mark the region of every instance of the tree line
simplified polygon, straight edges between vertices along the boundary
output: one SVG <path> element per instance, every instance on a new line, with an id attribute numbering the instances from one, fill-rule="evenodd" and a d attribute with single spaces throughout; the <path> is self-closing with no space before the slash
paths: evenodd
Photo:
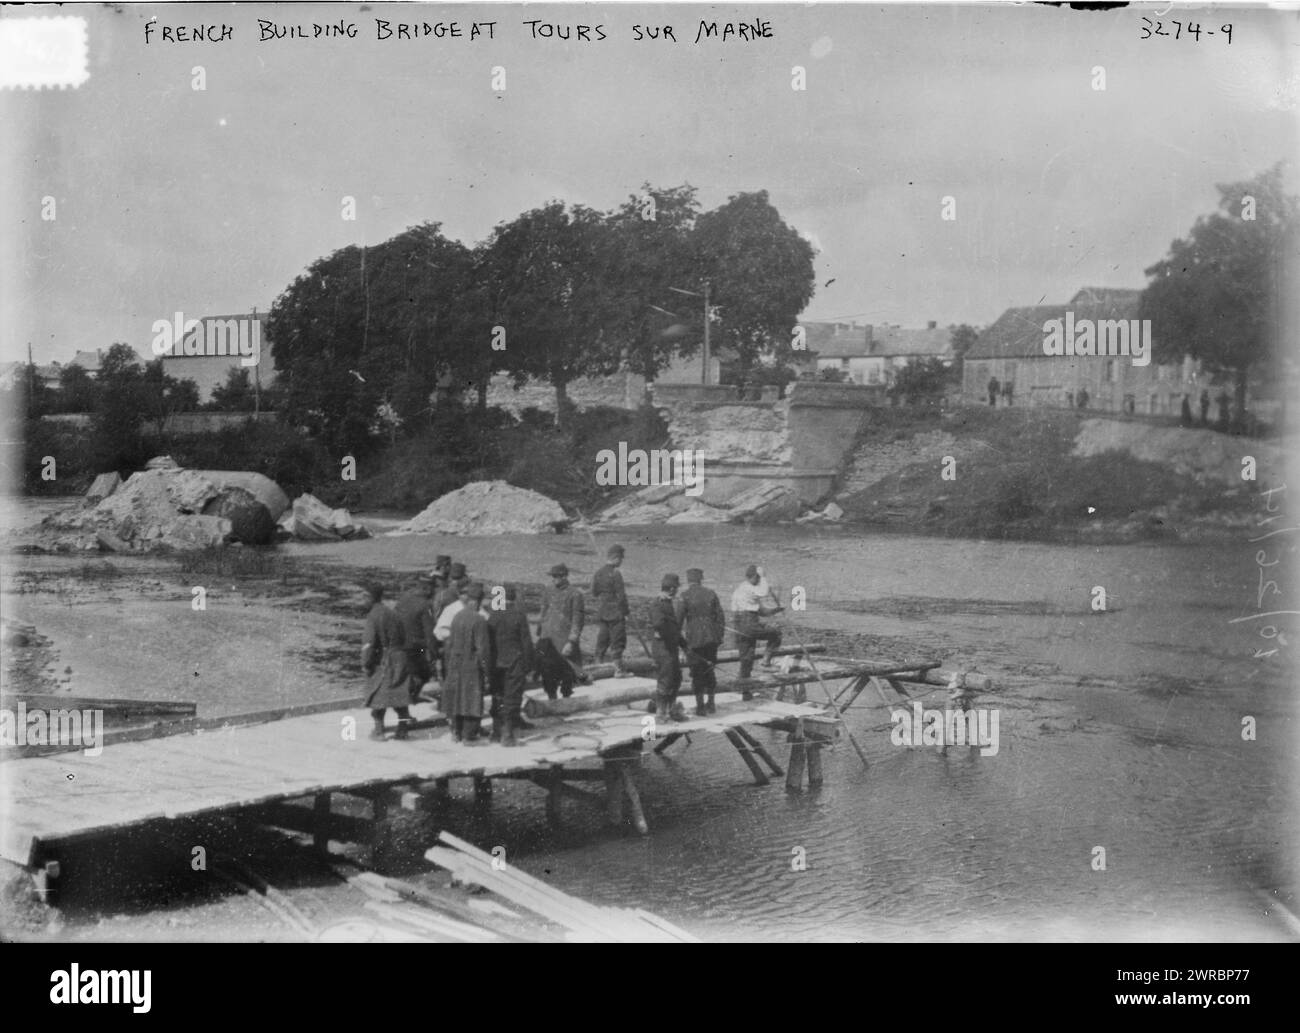
<path id="1" fill-rule="evenodd" d="M 498 225 L 487 240 L 472 247 L 445 237 L 438 222 L 424 222 L 374 247 L 348 246 L 316 261 L 274 301 L 266 323 L 286 417 L 317 432 L 332 449 L 350 449 L 401 427 L 413 429 L 427 422 L 436 393 L 476 393 L 482 410 L 491 377 L 504 373 L 517 385 L 538 380 L 554 387 L 560 421 L 568 413 L 567 387 L 578 378 L 627 371 L 651 379 L 675 358 L 697 354 L 703 341 L 705 285 L 709 296 L 711 340 L 732 350 L 742 366 L 758 366 L 761 357 L 788 355 L 792 329 L 815 290 L 814 249 L 773 207 L 766 191 L 737 194 L 716 209 L 702 212 L 694 186 L 656 188 L 646 183 L 640 193 L 607 212 L 555 200 Z"/>

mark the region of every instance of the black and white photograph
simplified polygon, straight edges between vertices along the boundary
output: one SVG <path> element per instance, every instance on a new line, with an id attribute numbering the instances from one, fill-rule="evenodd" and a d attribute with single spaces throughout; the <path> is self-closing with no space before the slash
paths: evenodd
<path id="1" fill-rule="evenodd" d="M 1295 469 L 1300 355 L 1300 12 L 1267 4 L 767 3 L 240 3 L 11 5 L 0 9 L 0 506 L 0 940 L 34 945 L 388 943 L 1282 944 L 1300 942 L 1300 725 L 1294 652 L 1300 643 L 1300 470 Z M 1111 967 L 1123 1003 L 1247 1007 L 1253 987 L 1227 954 L 1203 956 L 1208 971 Z M 41 1000 L 150 1009 L 148 988 L 64 951 Z"/>

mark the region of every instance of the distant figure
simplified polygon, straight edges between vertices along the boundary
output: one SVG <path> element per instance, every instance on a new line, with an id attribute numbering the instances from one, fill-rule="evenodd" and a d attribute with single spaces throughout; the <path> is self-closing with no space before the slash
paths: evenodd
<path id="1" fill-rule="evenodd" d="M 378 741 L 384 740 L 384 719 L 387 707 L 395 709 L 399 722 L 394 738 L 406 739 L 411 721 L 409 711 L 412 681 L 408 665 L 402 622 L 383 602 L 384 588 L 379 584 L 372 584 L 366 589 L 371 606 L 366 618 L 361 660 L 368 682 L 364 705 L 370 710 L 374 725 L 369 737 Z"/>
<path id="2" fill-rule="evenodd" d="M 440 708 L 450 721 L 452 741 L 473 744 L 478 741 L 483 710 L 483 693 L 491 663 L 491 653 L 488 616 L 481 608 L 484 591 L 482 584 L 467 585 L 461 596 L 462 607 L 452 620 L 446 647 L 447 676 L 442 688 Z"/>
<path id="3" fill-rule="evenodd" d="M 1071 408 L 1075 408 L 1075 395 L 1073 391 L 1069 391 L 1071 392 L 1067 392 L 1067 407 Z"/>
<path id="4" fill-rule="evenodd" d="M 1002 385 L 1002 394 L 1005 400 L 1005 404 L 1009 406 L 1013 405 L 1014 383 L 1009 380 Z"/>
<path id="5" fill-rule="evenodd" d="M 988 383 L 987 387 L 989 402 L 990 407 L 996 407 L 996 401 L 1000 386 L 999 382 L 996 377 L 991 377 Z"/>
<path id="6" fill-rule="evenodd" d="M 1126 395 L 1124 402 L 1125 410 L 1127 414 L 1131 415 L 1135 414 L 1135 397 L 1131 395 Z M 1186 399 L 1184 399 L 1184 403 L 1186 406 Z"/>
<path id="7" fill-rule="evenodd" d="M 1229 428 L 1229 409 L 1230 399 L 1226 391 L 1221 391 L 1215 400 L 1218 410 L 1218 416 L 1216 427 L 1218 431 L 1226 433 Z"/>
<path id="8" fill-rule="evenodd" d="M 539 635 L 537 643 L 537 661 L 544 688 L 549 699 L 557 699 L 557 691 L 566 698 L 572 695 L 578 676 L 573 664 L 582 663 L 579 642 L 584 623 L 584 603 L 582 593 L 568 583 L 568 567 L 561 562 L 549 569 L 554 585 L 544 591 L 539 623 Z"/>
<path id="9" fill-rule="evenodd" d="M 1180 425 L 1185 428 L 1189 428 L 1193 426 L 1193 415 L 1190 403 L 1189 396 L 1185 394 L 1182 400 L 1180 418 Z"/>
<path id="10" fill-rule="evenodd" d="M 490 713 L 493 725 L 492 739 L 501 741 L 503 746 L 517 746 L 516 732 L 531 727 L 521 716 L 526 677 L 535 665 L 535 652 L 527 616 L 517 601 L 518 592 L 514 585 L 506 585 L 504 593 L 506 606 L 504 610 L 492 610 L 488 620 L 493 660 L 491 687 L 492 701 Z"/>
<path id="11" fill-rule="evenodd" d="M 715 700 L 717 651 L 724 638 L 725 618 L 717 593 L 702 586 L 703 570 L 691 567 L 686 573 L 688 588 L 676 598 L 675 611 L 681 630 L 696 703 L 696 716 L 702 716 L 716 712 Z"/>
<path id="12" fill-rule="evenodd" d="M 1078 408 L 1082 410 L 1087 408 L 1089 398 L 1089 394 L 1085 388 L 1083 388 L 1079 391 L 1078 398 Z"/>
<path id="13" fill-rule="evenodd" d="M 1202 426 L 1208 425 L 1208 414 L 1211 404 L 1210 397 L 1207 390 L 1203 390 L 1200 396 L 1199 402 L 1200 412 L 1200 421 Z"/>
<path id="14" fill-rule="evenodd" d="M 676 698 L 682 680 L 679 653 L 683 645 L 674 602 L 680 583 L 679 576 L 671 572 L 662 578 L 660 595 L 650 604 L 647 622 L 652 630 L 651 651 L 656 667 L 657 681 L 655 699 L 648 709 L 667 720 L 678 721 L 685 720 L 685 714 Z"/>
<path id="15" fill-rule="evenodd" d="M 599 663 L 604 661 L 607 654 L 614 665 L 614 678 L 627 676 L 622 661 L 627 642 L 626 619 L 629 614 L 629 606 L 623 579 L 619 570 L 624 558 L 624 547 L 615 543 L 607 550 L 607 564 L 600 568 L 593 577 L 591 591 L 596 608 L 595 613 L 599 628 L 595 648 L 595 660 Z"/>

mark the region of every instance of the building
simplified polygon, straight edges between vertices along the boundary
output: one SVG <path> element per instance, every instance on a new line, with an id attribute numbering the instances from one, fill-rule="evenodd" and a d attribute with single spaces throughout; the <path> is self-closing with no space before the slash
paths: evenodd
<path id="1" fill-rule="evenodd" d="M 844 373 L 847 380 L 856 384 L 889 386 L 902 368 L 915 358 L 937 358 L 949 366 L 952 361 L 952 327 L 941 328 L 932 320 L 925 328 L 906 328 L 895 325 L 866 325 L 831 323 L 805 323 L 808 351 L 816 353 L 817 370 L 835 369 Z"/>
<path id="2" fill-rule="evenodd" d="M 981 333 L 964 358 L 962 400 L 968 404 L 987 404 L 990 379 L 999 381 L 998 405 L 1077 407 L 1082 393 L 1087 392 L 1087 408 L 1105 411 L 1178 416 L 1185 394 L 1195 411 L 1201 391 L 1210 385 L 1196 361 L 1189 358 L 1178 364 L 1135 365 L 1133 355 L 1052 356 L 1044 353 L 1045 325 L 1069 317 L 1072 323 L 1137 320 L 1141 289 L 1083 288 L 1065 304 L 1010 308 Z"/>
<path id="3" fill-rule="evenodd" d="M 168 330 L 158 332 L 162 323 L 156 324 L 153 353 L 162 357 L 164 373 L 179 380 L 190 379 L 197 385 L 201 402 L 210 401 L 214 389 L 225 384 L 232 369 L 247 369 L 252 384 L 267 388 L 273 378 L 269 343 L 264 334 L 265 315 L 261 313 L 205 316 L 197 321 L 198 329 L 167 325 Z"/>

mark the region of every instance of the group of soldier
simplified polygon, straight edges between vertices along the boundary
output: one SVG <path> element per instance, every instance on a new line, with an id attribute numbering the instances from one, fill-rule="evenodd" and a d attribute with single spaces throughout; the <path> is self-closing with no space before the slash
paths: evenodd
<path id="1" fill-rule="evenodd" d="M 406 738 L 412 723 L 409 708 L 427 682 L 437 676 L 441 684 L 440 709 L 448 719 L 453 742 L 478 743 L 485 695 L 491 695 L 492 741 L 517 746 L 519 732 L 532 727 L 521 715 L 527 678 L 536 673 L 549 699 L 572 696 L 575 685 L 584 679 L 580 641 L 588 612 L 583 592 L 571 584 L 565 563 L 550 568 L 551 587 L 544 589 L 536 642 L 515 585 L 496 586 L 493 599 L 481 583 L 471 580 L 464 565 L 438 555 L 433 571 L 416 579 L 390 608 L 384 604 L 384 586 L 370 585 L 362 660 L 368 681 L 365 703 L 373 717 L 372 739 L 384 739 L 384 717 L 389 707 L 398 714 L 397 738 Z M 691 567 L 684 592 L 677 573 L 666 574 L 646 616 L 651 641 L 640 641 L 656 667 L 656 692 L 648 710 L 674 722 L 687 719 L 677 696 L 682 683 L 683 660 L 690 673 L 698 717 L 715 712 L 717 653 L 728 627 L 718 595 L 703 585 L 703 570 Z M 598 626 L 595 661 L 612 661 L 615 678 L 628 675 L 624 665 L 630 608 L 621 571 L 625 550 L 614 544 L 591 582 L 592 614 Z M 732 626 L 739 649 L 741 686 L 752 674 L 757 642 L 766 643 L 765 667 L 782 641 L 780 631 L 762 621 L 781 610 L 760 567 L 751 565 L 732 595 Z"/>

